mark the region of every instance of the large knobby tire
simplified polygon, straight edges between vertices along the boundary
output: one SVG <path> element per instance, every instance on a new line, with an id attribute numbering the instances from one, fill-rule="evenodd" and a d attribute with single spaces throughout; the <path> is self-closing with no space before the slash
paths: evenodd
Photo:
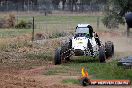
<path id="1" fill-rule="evenodd" d="M 80 81 L 82 86 L 87 86 L 91 84 L 90 80 L 86 77 L 85 77 L 80 80 L 82 81 Z"/>
<path id="2" fill-rule="evenodd" d="M 65 62 L 70 61 L 70 58 L 71 51 L 69 51 L 65 54 L 68 56 L 70 56 L 64 59 L 67 61 Z M 72 47 L 72 39 L 70 39 L 69 38 L 68 49 L 71 49 Z"/>
<path id="3" fill-rule="evenodd" d="M 105 43 L 105 48 L 106 58 L 112 57 L 114 54 L 114 46 L 113 42 L 109 41 L 108 41 L 106 42 Z"/>
<path id="4" fill-rule="evenodd" d="M 62 53 L 66 52 L 68 50 L 69 44 L 67 41 L 66 43 L 64 43 L 61 47 L 61 49 Z M 62 54 L 62 59 L 63 61 L 66 55 L 66 53 L 64 54 Z"/>
<path id="5" fill-rule="evenodd" d="M 69 43 L 68 48 L 71 49 L 72 47 L 72 39 L 69 39 Z"/>
<path id="6" fill-rule="evenodd" d="M 68 51 L 69 49 L 71 49 L 71 44 L 72 43 L 71 40 L 69 40 L 70 41 L 63 44 L 61 50 L 63 54 L 62 55 L 62 59 L 64 61 L 65 60 L 65 62 L 67 62 L 70 61 L 70 57 L 67 57 L 67 56 L 70 56 L 71 51 Z M 66 53 L 64 53 L 65 51 Z M 67 51 L 67 52 L 66 51 Z"/>
<path id="7" fill-rule="evenodd" d="M 61 48 L 57 48 L 55 51 L 54 62 L 55 65 L 57 65 L 61 64 Z"/>
<path id="8" fill-rule="evenodd" d="M 91 54 L 92 55 L 93 55 L 93 51 L 92 44 L 91 45 L 90 40 L 88 40 L 88 42 L 87 46 Z"/>
<path id="9" fill-rule="evenodd" d="M 105 63 L 106 56 L 105 53 L 105 47 L 104 46 L 100 46 L 99 49 L 99 59 L 100 63 Z"/>

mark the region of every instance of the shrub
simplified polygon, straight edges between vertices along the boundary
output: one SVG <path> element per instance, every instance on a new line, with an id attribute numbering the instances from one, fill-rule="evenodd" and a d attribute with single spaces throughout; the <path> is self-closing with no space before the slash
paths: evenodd
<path id="1" fill-rule="evenodd" d="M 6 17 L 1 19 L 0 22 L 0 28 L 14 28 L 15 26 L 16 19 L 15 15 L 11 14 L 8 15 L 10 16 L 6 16 Z"/>
<path id="2" fill-rule="evenodd" d="M 27 22 L 23 20 L 21 20 L 20 23 L 18 23 L 15 27 L 15 28 L 24 29 L 28 29 L 32 28 L 32 23 L 31 22 Z"/>
<path id="3" fill-rule="evenodd" d="M 9 28 L 15 27 L 15 24 L 16 20 L 15 15 L 11 14 L 9 14 L 9 19 L 8 17 L 7 21 Z"/>
<path id="4" fill-rule="evenodd" d="M 55 38 L 64 37 L 68 34 L 64 32 L 55 32 L 57 33 L 53 33 L 53 34 L 48 37 L 50 38 Z"/>

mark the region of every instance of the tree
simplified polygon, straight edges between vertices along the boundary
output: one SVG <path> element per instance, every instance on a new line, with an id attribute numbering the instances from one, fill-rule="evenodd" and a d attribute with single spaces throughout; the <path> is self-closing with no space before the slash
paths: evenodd
<path id="1" fill-rule="evenodd" d="M 77 10 L 77 4 L 78 0 L 68 0 L 68 5 L 70 10 L 73 11 L 75 5 L 75 10 Z"/>
<path id="2" fill-rule="evenodd" d="M 120 24 L 124 24 L 125 22 L 123 18 L 125 16 L 125 12 L 126 13 L 130 11 L 132 11 L 132 0 L 107 0 L 107 2 L 105 12 L 105 16 L 102 21 L 103 21 L 103 23 L 106 27 L 111 29 L 112 28 L 118 28 L 119 23 Z"/>
<path id="3" fill-rule="evenodd" d="M 55 9 L 56 8 L 57 9 L 60 2 L 62 1 L 62 8 L 64 11 L 66 0 L 52 0 L 52 3 Z"/>
<path id="4" fill-rule="evenodd" d="M 66 0 L 62 0 L 63 9 L 62 7 L 63 11 L 65 8 L 65 6 Z"/>
<path id="5" fill-rule="evenodd" d="M 57 9 L 60 2 L 60 0 L 52 0 L 52 3 L 55 9 Z"/>
<path id="6" fill-rule="evenodd" d="M 80 0 L 81 4 L 80 2 L 81 6 L 81 11 L 84 11 L 85 10 L 84 6 L 87 5 L 91 8 L 91 11 L 95 10 L 95 11 L 99 10 L 99 5 L 102 5 L 106 4 L 107 0 Z M 102 7 L 103 7 L 104 6 L 102 6 Z"/>

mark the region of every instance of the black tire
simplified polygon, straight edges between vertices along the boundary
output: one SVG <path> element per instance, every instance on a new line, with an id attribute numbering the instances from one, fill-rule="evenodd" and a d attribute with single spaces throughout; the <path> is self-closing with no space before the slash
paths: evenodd
<path id="1" fill-rule="evenodd" d="M 55 65 L 57 65 L 61 64 L 61 48 L 57 48 L 55 51 L 54 62 Z"/>
<path id="2" fill-rule="evenodd" d="M 105 44 L 105 48 L 106 58 L 112 57 L 114 54 L 114 46 L 113 42 L 109 41 L 108 40 Z"/>
<path id="3" fill-rule="evenodd" d="M 87 47 L 89 48 L 91 55 L 93 55 L 93 49 L 91 44 L 89 40 L 88 41 Z"/>
<path id="4" fill-rule="evenodd" d="M 69 43 L 68 48 L 71 49 L 72 47 L 72 39 L 69 39 Z"/>
<path id="5" fill-rule="evenodd" d="M 105 47 L 104 46 L 100 46 L 99 49 L 99 59 L 100 63 L 105 63 L 106 56 L 105 53 Z"/>
<path id="6" fill-rule="evenodd" d="M 83 86 L 87 86 L 91 84 L 90 80 L 89 79 L 85 77 L 86 78 L 82 78 L 81 81 L 81 85 Z"/>
<path id="7" fill-rule="evenodd" d="M 61 48 L 62 52 L 64 52 L 68 50 L 69 48 L 69 42 L 67 42 L 63 44 Z"/>
<path id="8" fill-rule="evenodd" d="M 64 60 L 64 58 L 65 58 L 65 62 L 70 61 L 70 57 L 66 57 L 66 56 L 69 56 L 71 54 L 71 51 L 68 51 L 70 49 L 72 48 L 72 40 L 71 39 L 69 39 L 69 42 L 66 42 L 65 44 L 63 44 L 63 46 L 62 46 L 62 52 L 68 51 L 67 53 L 63 54 L 62 59 Z M 65 57 L 66 57 L 66 58 Z"/>
<path id="9" fill-rule="evenodd" d="M 61 48 L 61 52 L 63 53 L 66 52 L 69 48 L 68 49 L 69 45 L 68 47 L 69 43 L 68 42 L 64 44 L 63 44 Z M 62 55 L 62 60 L 64 60 L 64 59 L 67 55 L 67 53 L 63 54 Z"/>
<path id="10" fill-rule="evenodd" d="M 69 49 L 73 48 L 72 47 L 72 39 L 69 39 L 68 48 Z M 64 59 L 67 61 L 65 62 L 70 61 L 70 57 L 68 57 Z M 71 51 L 70 51 L 65 54 L 68 56 L 71 54 Z"/>

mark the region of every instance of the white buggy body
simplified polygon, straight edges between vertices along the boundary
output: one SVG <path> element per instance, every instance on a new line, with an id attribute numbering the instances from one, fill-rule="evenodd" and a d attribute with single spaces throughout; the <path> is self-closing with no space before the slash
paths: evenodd
<path id="1" fill-rule="evenodd" d="M 88 39 L 85 37 L 79 37 L 75 39 L 74 38 L 73 36 L 72 38 L 72 47 L 74 50 L 77 49 L 83 50 L 87 49 Z M 94 37 L 91 38 L 93 39 L 89 39 L 91 44 L 92 44 L 92 47 L 96 49 L 97 47 L 97 45 Z"/>
<path id="2" fill-rule="evenodd" d="M 86 52 L 89 48 L 88 47 L 88 43 L 89 41 L 92 46 L 93 52 L 97 52 L 98 50 L 98 46 L 96 42 L 94 37 L 86 36 L 84 35 L 89 34 L 89 30 L 91 30 L 87 27 L 91 24 L 78 24 L 78 26 L 76 28 L 76 32 L 74 33 L 76 33 L 74 37 L 72 37 L 72 49 L 76 51 L 76 50 L 80 51 L 79 50 L 83 52 L 85 53 L 83 54 L 86 54 L 85 50 Z"/>
<path id="3" fill-rule="evenodd" d="M 97 56 L 99 59 L 100 63 L 104 63 L 106 59 L 112 57 L 114 54 L 114 46 L 113 42 L 109 41 L 105 42 L 105 44 L 103 45 L 100 40 L 97 33 L 93 32 L 93 29 L 91 25 L 89 24 L 78 24 L 76 28 L 75 35 L 71 38 L 69 38 L 69 41 L 68 41 L 60 47 L 56 49 L 55 54 L 54 61 L 55 65 L 60 64 L 64 61 L 65 62 L 70 61 L 70 58 L 72 55 L 77 56 L 89 56 L 93 57 L 93 58 Z"/>

